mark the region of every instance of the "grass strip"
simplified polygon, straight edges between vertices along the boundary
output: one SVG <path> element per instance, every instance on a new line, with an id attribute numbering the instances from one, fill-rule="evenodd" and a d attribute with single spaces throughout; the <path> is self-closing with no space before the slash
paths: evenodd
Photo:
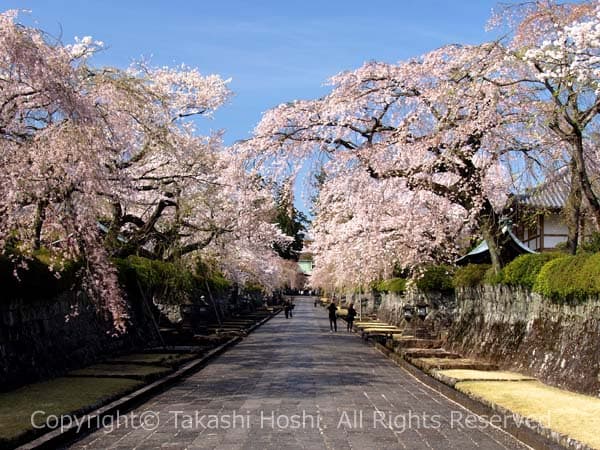
<path id="1" fill-rule="evenodd" d="M 594 448 L 600 448 L 600 399 L 548 386 L 536 381 L 467 381 L 458 383 L 454 386 L 460 391 L 489 403 L 493 403 L 524 417 L 532 419 L 546 427 L 584 443 Z"/>
<path id="2" fill-rule="evenodd" d="M 505 371 L 490 371 L 466 369 L 451 369 L 449 370 L 442 370 L 436 371 L 440 374 L 458 381 L 531 381 L 536 379 L 518 373 Z"/>
<path id="3" fill-rule="evenodd" d="M 119 363 L 158 365 L 159 366 L 166 366 L 170 367 L 177 366 L 185 362 L 198 357 L 198 355 L 194 353 L 137 353 L 133 354 L 125 355 L 113 358 L 106 363 L 112 364 Z"/>
<path id="4" fill-rule="evenodd" d="M 81 369 L 70 372 L 66 375 L 72 377 L 111 377 L 130 378 L 142 380 L 149 380 L 165 374 L 171 372 L 170 368 L 159 366 L 135 364 L 107 364 L 103 363 L 94 365 Z"/>
<path id="5" fill-rule="evenodd" d="M 142 385 L 140 381 L 122 378 L 69 378 L 63 377 L 44 382 L 27 385 L 13 391 L 0 394 L 0 448 L 12 447 L 28 436 L 33 436 L 35 431 L 31 422 L 33 413 L 42 410 L 44 414 L 38 413 L 35 417 L 36 426 L 45 423 L 45 418 L 52 414 L 58 416 L 71 415 L 84 410 L 90 410 L 111 399 L 127 394 Z"/>

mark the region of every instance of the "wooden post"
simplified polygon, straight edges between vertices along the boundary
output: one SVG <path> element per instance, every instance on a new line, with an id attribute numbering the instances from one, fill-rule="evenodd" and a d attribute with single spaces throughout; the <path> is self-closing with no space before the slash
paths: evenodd
<path id="1" fill-rule="evenodd" d="M 208 283 L 206 279 L 205 280 L 205 284 L 207 291 L 208 294 L 214 309 L 219 325 L 219 327 L 222 327 L 222 323 L 219 312 L 218 311 Z"/>
<path id="2" fill-rule="evenodd" d="M 359 320 L 362 321 L 362 285 L 359 290 Z"/>
<path id="3" fill-rule="evenodd" d="M 142 295 L 142 300 L 145 306 L 144 310 L 151 320 L 160 342 L 163 349 L 165 349 L 166 345 L 160 331 L 160 328 L 156 320 L 148 302 L 148 298 L 139 280 L 140 279 L 136 279 L 137 285 L 141 295 Z"/>

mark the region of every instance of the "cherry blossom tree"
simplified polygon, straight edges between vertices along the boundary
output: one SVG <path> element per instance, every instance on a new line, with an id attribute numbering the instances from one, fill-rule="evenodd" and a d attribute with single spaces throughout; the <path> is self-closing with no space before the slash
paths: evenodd
<path id="1" fill-rule="evenodd" d="M 275 241 L 284 245 L 287 240 L 275 225 L 273 197 L 270 188 L 245 170 L 244 162 L 223 146 L 220 133 L 207 136 L 197 136 L 193 118 L 208 116 L 231 96 L 226 81 L 215 75 L 203 76 L 194 68 L 154 68 L 146 63 L 138 63 L 128 69 L 95 68 L 87 61 L 103 44 L 88 37 L 77 39 L 73 45 L 64 45 L 38 30 L 18 24 L 15 10 L 0 14 L 0 168 L 0 252 L 15 246 L 16 253 L 26 256 L 43 245 L 52 249 L 57 265 L 65 258 L 83 260 L 83 284 L 102 310 L 111 315 L 117 331 L 125 330 L 127 311 L 109 255 L 115 252 L 136 252 L 143 248 L 164 259 L 178 258 L 203 251 L 221 256 L 220 264 L 232 274 L 250 273 L 272 285 L 281 283 L 287 269 L 279 265 L 272 247 Z M 99 231 L 98 220 L 109 229 L 105 237 Z"/>
<path id="2" fill-rule="evenodd" d="M 463 209 L 427 191 L 412 191 L 407 188 L 405 180 L 398 178 L 374 179 L 364 169 L 337 176 L 323 183 L 316 206 L 316 215 L 312 228 L 315 267 L 310 279 L 314 285 L 334 289 L 362 287 L 367 288 L 370 282 L 391 277 L 395 268 L 416 266 L 427 263 L 455 258 L 459 248 L 458 244 L 468 229 L 463 225 L 466 215 Z M 438 208 L 445 208 L 445 215 L 439 214 Z"/>
<path id="3" fill-rule="evenodd" d="M 396 194 L 400 196 L 409 195 L 404 201 L 409 205 L 412 195 L 429 195 L 428 202 L 435 205 L 427 210 L 440 216 L 430 224 L 443 223 L 454 211 L 448 204 L 459 207 L 463 211 L 465 224 L 480 229 L 490 246 L 493 261 L 496 268 L 501 265 L 498 248 L 501 243 L 499 213 L 505 201 L 511 179 L 505 165 L 507 157 L 515 148 L 503 138 L 520 122 L 513 101 L 517 88 L 487 82 L 486 77 L 504 76 L 503 51 L 494 43 L 479 46 L 449 46 L 429 53 L 420 58 L 397 64 L 368 63 L 356 70 L 339 74 L 331 79 L 332 92 L 321 99 L 283 104 L 266 113 L 255 131 L 255 137 L 242 145 L 243 150 L 274 175 L 286 174 L 284 170 L 293 161 L 303 161 L 319 153 L 328 155 L 327 170 L 333 180 L 344 171 L 358 176 L 362 170 L 375 180 L 396 180 L 402 183 Z M 416 212 L 409 221 L 413 222 L 420 213 L 424 221 L 430 220 L 427 214 Z M 438 245 L 444 239 L 431 239 L 432 245 Z M 443 226 L 432 233 L 447 233 Z M 320 214 L 329 208 L 321 203 Z M 372 202 L 368 195 L 363 201 Z M 406 262 L 415 262 L 409 257 Z"/>
<path id="4" fill-rule="evenodd" d="M 49 241 L 65 257 L 81 257 L 84 262 L 84 287 L 98 299 L 103 310 L 112 315 L 117 330 L 123 330 L 127 319 L 127 313 L 118 285 L 114 268 L 110 265 L 95 223 L 96 192 L 108 175 L 105 161 L 115 157 L 117 150 L 106 144 L 106 137 L 92 97 L 79 89 L 85 70 L 85 60 L 100 47 L 101 43 L 85 38 L 70 47 L 53 41 L 39 30 L 23 27 L 16 22 L 17 12 L 9 11 L 0 15 L 0 136 L 2 147 L 0 162 L 0 248 L 4 250 L 12 242 L 18 243 L 18 251 L 25 255 L 41 245 L 42 227 Z"/>
<path id="5" fill-rule="evenodd" d="M 242 160 L 222 144 L 220 132 L 207 136 L 197 136 L 190 117 L 210 115 L 214 109 L 230 96 L 225 82 L 217 77 L 203 78 L 195 72 L 173 74 L 162 69 L 157 72 L 145 66 L 134 74 L 111 71 L 107 87 L 94 78 L 94 88 L 101 92 L 111 91 L 110 99 L 125 97 L 122 102 L 111 101 L 106 104 L 107 116 L 113 118 L 120 127 L 127 122 L 128 142 L 126 155 L 114 163 L 118 176 L 127 175 L 123 192 L 108 191 L 105 197 L 111 200 L 113 214 L 109 226 L 111 237 L 117 244 L 119 236 L 125 236 L 126 244 L 117 246 L 120 254 L 139 251 L 143 246 L 163 259 L 174 259 L 204 253 L 219 261 L 222 269 L 235 280 L 251 275 L 273 289 L 281 279 L 264 274 L 281 272 L 276 266 L 282 262 L 272 256 L 274 242 L 284 247 L 290 243 L 275 224 L 273 192 L 259 178 L 249 175 Z M 121 105 L 126 105 L 125 114 Z M 113 115 L 111 108 L 117 109 Z"/>
<path id="6" fill-rule="evenodd" d="M 577 247 L 580 210 L 583 205 L 594 217 L 597 227 L 600 223 L 600 201 L 597 190 L 593 189 L 594 180 L 598 172 L 597 140 L 600 108 L 599 86 L 600 64 L 600 7 L 597 1 L 559 4 L 553 1 L 538 1 L 515 5 L 500 10 L 492 19 L 492 26 L 507 21 L 514 31 L 507 45 L 510 52 L 509 57 L 522 61 L 529 71 L 527 76 L 515 76 L 514 81 L 530 92 L 529 105 L 535 105 L 539 122 L 543 122 L 543 129 L 549 132 L 552 139 L 542 138 L 550 161 L 565 160 L 570 167 L 570 193 L 567 208 L 567 217 L 570 231 L 569 246 L 573 253 Z"/>

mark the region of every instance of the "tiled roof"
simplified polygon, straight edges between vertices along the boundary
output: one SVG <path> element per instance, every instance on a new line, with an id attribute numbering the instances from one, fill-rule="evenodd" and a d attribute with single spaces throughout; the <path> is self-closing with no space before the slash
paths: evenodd
<path id="1" fill-rule="evenodd" d="M 551 209 L 556 210 L 564 208 L 569 194 L 569 175 L 567 170 L 559 170 L 557 174 L 553 177 L 535 187 L 529 189 L 525 192 L 516 196 L 518 203 L 529 207 L 543 209 Z"/>

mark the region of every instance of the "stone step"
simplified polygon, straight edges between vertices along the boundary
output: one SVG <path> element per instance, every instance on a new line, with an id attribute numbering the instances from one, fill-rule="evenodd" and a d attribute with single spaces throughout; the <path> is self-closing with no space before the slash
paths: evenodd
<path id="1" fill-rule="evenodd" d="M 434 333 L 427 329 L 423 328 L 418 328 L 416 329 L 412 327 L 408 326 L 404 328 L 405 332 L 405 335 L 418 339 L 437 339 L 438 337 L 437 333 Z"/>
<path id="2" fill-rule="evenodd" d="M 425 357 L 421 358 L 410 358 L 409 362 L 415 366 L 427 372 L 434 370 L 466 369 L 472 370 L 493 371 L 498 370 L 498 365 L 496 364 L 484 362 L 466 358 L 455 358 L 457 359 L 432 357 L 430 358 Z"/>
<path id="3" fill-rule="evenodd" d="M 219 330 L 233 330 L 231 331 L 239 330 L 243 330 L 247 328 L 248 327 L 238 326 L 239 325 L 233 326 L 221 326 L 215 325 L 217 326 L 210 326 L 206 328 L 210 331 Z"/>
<path id="4" fill-rule="evenodd" d="M 403 336 L 394 336 L 394 346 L 401 348 L 420 348 L 429 349 L 440 348 L 442 344 L 441 340 L 433 339 L 421 339 L 410 336 L 401 335 Z"/>
<path id="5" fill-rule="evenodd" d="M 401 348 L 400 353 L 406 358 L 439 358 L 456 359 L 461 358 L 461 355 L 446 350 L 441 348 Z"/>
<path id="6" fill-rule="evenodd" d="M 144 349 L 142 352 L 145 353 L 175 353 L 173 352 L 182 353 L 197 353 L 205 351 L 208 347 L 196 345 L 171 345 L 169 346 L 149 347 Z"/>

